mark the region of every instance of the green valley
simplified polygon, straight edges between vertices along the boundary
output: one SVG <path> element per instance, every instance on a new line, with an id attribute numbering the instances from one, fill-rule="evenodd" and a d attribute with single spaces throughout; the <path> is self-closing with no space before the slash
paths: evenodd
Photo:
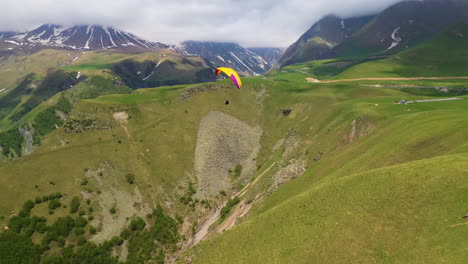
<path id="1" fill-rule="evenodd" d="M 421 2 L 400 3 L 379 15 L 343 20 L 336 16 L 327 16 L 287 51 L 282 60 L 285 64 L 262 75 L 242 76 L 242 87 L 236 88 L 238 77 L 215 75 L 209 59 L 182 51 L 180 47 L 147 42 L 133 35 L 105 27 L 84 25 L 66 29 L 55 25 L 42 26 L 53 30 L 28 33 L 22 44 L 13 44 L 19 37 L 0 44 L 0 107 L 0 264 L 142 263 L 465 263 L 468 259 L 468 67 L 468 22 L 458 22 L 432 35 L 424 31 L 424 37 L 409 40 L 410 46 L 382 53 L 360 46 L 358 52 L 348 50 L 352 43 L 370 40 L 364 36 L 389 21 L 399 20 L 392 10 L 413 6 L 400 16 L 416 29 L 427 22 L 410 22 L 406 20 Z M 345 56 L 322 58 L 322 54 L 343 48 Z M 196 47 L 204 52 L 217 42 L 207 42 Z M 81 42 L 72 38 L 75 31 L 88 37 Z M 55 45 L 42 49 L 32 45 L 45 42 Z M 217 52 L 209 58 L 224 60 Z M 337 39 L 331 46 L 325 37 Z M 395 31 L 392 23 L 384 31 Z M 230 56 L 244 62 L 230 50 Z M 75 42 L 85 47 L 73 49 Z M 10 49 L 8 45 L 17 45 L 19 50 Z M 258 55 L 246 53 L 260 61 Z"/>

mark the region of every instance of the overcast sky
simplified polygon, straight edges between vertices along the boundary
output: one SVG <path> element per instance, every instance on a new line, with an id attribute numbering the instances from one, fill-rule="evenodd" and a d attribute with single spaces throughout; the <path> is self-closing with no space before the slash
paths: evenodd
<path id="1" fill-rule="evenodd" d="M 325 15 L 331 13 L 345 17 L 370 14 L 381 10 L 401 0 L 0 0 L 0 31 L 13 30 L 29 30 L 41 24 L 47 23 L 62 24 L 97 24 L 110 25 L 129 31 L 146 39 L 171 44 L 176 44 L 184 40 L 234 41 L 250 47 L 257 46 L 286 47 L 295 41 L 315 22 Z"/>

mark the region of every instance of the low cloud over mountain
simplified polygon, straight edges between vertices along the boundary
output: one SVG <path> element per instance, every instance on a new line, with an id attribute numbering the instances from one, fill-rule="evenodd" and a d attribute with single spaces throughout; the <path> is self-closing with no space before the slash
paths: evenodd
<path id="1" fill-rule="evenodd" d="M 78 24 L 94 24 L 111 25 L 134 33 L 148 40 L 174 44 L 189 39 L 211 41 L 230 41 L 239 43 L 245 46 L 268 46 L 287 47 L 315 22 L 328 13 L 333 13 L 344 17 L 374 13 L 383 9 L 388 6 L 402 0 L 382 0 L 378 1 L 370 0 L 318 0 L 314 1 L 300 0 L 289 1 L 275 0 L 191 0 L 187 1 L 175 0 L 161 0 L 157 1 L 139 0 L 104 0 L 100 1 L 82 0 L 71 0 L 67 1 L 51 0 L 38 1 L 30 0 L 5 0 L 0 11 L 0 31 L 23 30 L 30 30 L 44 23 L 71 25 Z"/>

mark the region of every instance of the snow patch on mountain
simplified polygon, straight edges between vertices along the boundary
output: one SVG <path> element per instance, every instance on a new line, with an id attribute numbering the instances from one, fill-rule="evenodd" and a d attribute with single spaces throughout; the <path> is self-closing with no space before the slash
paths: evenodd
<path id="1" fill-rule="evenodd" d="M 249 71 L 253 74 L 258 74 L 248 66 L 240 59 L 232 52 L 230 52 L 228 53 L 232 55 L 230 56 L 232 56 L 240 63 Z"/>
<path id="2" fill-rule="evenodd" d="M 13 44 L 18 45 L 20 45 L 18 42 L 10 40 L 5 40 L 4 42 Z"/>
<path id="3" fill-rule="evenodd" d="M 153 70 L 149 75 L 142 79 L 142 80 L 146 80 L 152 76 L 155 72 L 156 70 L 160 65 L 162 61 L 161 59 L 155 66 Z"/>
<path id="4" fill-rule="evenodd" d="M 220 57 L 222 56 L 216 55 L 217 58 L 224 62 L 227 62 L 223 59 L 225 58 Z"/>
<path id="5" fill-rule="evenodd" d="M 90 40 L 91 42 L 93 38 L 93 34 L 94 30 L 95 29 L 91 28 L 91 34 L 88 33 L 90 33 L 89 30 L 89 25 L 87 28 L 87 35 L 89 35 L 88 40 L 87 40 L 85 45 L 84 48 L 86 49 L 90 49 L 89 46 Z"/>
<path id="6" fill-rule="evenodd" d="M 394 48 L 400 44 L 402 40 L 399 34 L 400 27 L 396 27 L 398 28 L 394 29 L 393 33 L 391 35 L 391 39 L 392 37 L 393 41 L 389 48 L 386 49 L 389 50 L 390 50 Z"/>
<path id="7" fill-rule="evenodd" d="M 62 48 L 80 50 L 84 49 L 89 50 L 117 48 L 121 48 L 130 46 L 147 49 L 161 49 L 169 47 L 161 43 L 147 41 L 130 33 L 125 32 L 112 27 L 96 25 L 77 25 L 69 27 L 64 27 L 59 25 L 45 24 L 31 31 L 14 35 L 9 39 L 16 41 L 21 45 L 31 46 L 35 44 L 55 48 Z"/>
<path id="8" fill-rule="evenodd" d="M 235 43 L 211 42 L 191 41 L 187 41 L 178 46 L 174 46 L 171 48 L 186 55 L 194 55 L 201 56 L 211 68 L 221 67 L 221 66 L 233 68 L 241 74 L 246 75 L 258 75 L 264 73 L 273 67 L 268 61 L 258 54 L 251 51 Z"/>

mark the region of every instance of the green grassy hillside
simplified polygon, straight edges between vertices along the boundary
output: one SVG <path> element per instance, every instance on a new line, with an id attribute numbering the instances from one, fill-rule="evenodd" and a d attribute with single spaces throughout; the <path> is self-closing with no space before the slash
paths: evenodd
<path id="1" fill-rule="evenodd" d="M 199 57 L 186 57 L 169 50 L 158 53 L 125 53 L 114 51 L 98 51 L 84 52 L 53 50 L 43 50 L 31 55 L 13 55 L 0 60 L 0 104 L 0 129 L 8 129 L 16 125 L 21 118 L 42 102 L 47 100 L 59 92 L 69 89 L 88 77 L 97 76 L 107 78 L 107 84 L 97 88 L 87 89 L 82 87 L 97 86 L 91 83 L 105 83 L 105 79 L 98 81 L 97 77 L 76 89 L 80 91 L 68 93 L 80 99 L 94 98 L 100 95 L 129 91 L 120 89 L 125 85 L 134 89 L 138 88 L 200 82 L 214 80 L 213 74 Z M 158 62 L 162 62 L 160 67 L 155 67 Z M 129 63 L 134 67 L 128 67 Z M 66 73 L 70 76 L 65 78 Z"/>
<path id="2" fill-rule="evenodd" d="M 466 222 L 468 150 L 468 99 L 465 80 L 431 80 L 365 81 L 326 83 L 307 83 L 306 77 L 327 78 L 351 66 L 335 78 L 362 77 L 351 73 L 360 67 L 399 59 L 398 64 L 417 69 L 431 61 L 438 65 L 432 72 L 424 68 L 420 71 L 448 77 L 452 66 L 463 62 L 464 31 L 458 26 L 427 43 L 387 59 L 353 66 L 360 58 L 311 62 L 289 66 L 263 77 L 243 78 L 244 86 L 237 90 L 228 79 L 214 83 L 190 84 L 132 90 L 121 80 L 134 81 L 133 71 L 155 69 L 160 54 L 143 54 L 127 57 L 112 53 L 86 53 L 72 65 L 64 66 L 57 74 L 65 76 L 71 72 L 79 72 L 88 76 L 68 90 L 47 97 L 18 121 L 24 128 L 35 129 L 29 140 L 40 141 L 31 154 L 19 157 L 18 152 L 25 152 L 22 131 L 16 128 L 1 134 L 0 195 L 0 226 L 7 226 L 0 234 L 0 259 L 26 263 L 122 263 L 355 263 L 463 263 L 466 258 Z M 448 65 L 439 54 L 421 57 L 420 53 L 440 51 L 442 45 L 451 45 Z M 457 96 L 459 100 L 426 102 L 401 105 L 393 102 L 403 100 L 441 99 Z M 165 70 L 174 67 L 181 71 L 198 66 L 180 61 L 181 65 L 163 66 Z M 126 77 L 122 78 L 108 69 L 109 65 L 118 65 Z M 28 82 L 13 91 L 20 95 L 31 87 Z M 19 97 L 25 106 L 31 95 Z M 48 78 L 37 73 L 34 82 Z M 367 68 L 366 73 L 380 69 L 374 66 Z M 397 71 L 390 76 L 406 76 Z"/>
<path id="3" fill-rule="evenodd" d="M 330 56 L 334 58 L 346 56 L 365 56 L 369 57 L 377 55 L 383 55 L 394 54 L 424 42 L 430 39 L 451 25 L 462 22 L 466 22 L 468 6 L 466 1 L 454 0 L 430 0 L 426 1 L 403 1 L 395 4 L 387 8 L 377 15 L 367 24 L 354 34 L 335 47 Z M 393 36 L 397 36 L 399 44 L 393 47 L 394 40 Z"/>
<path id="4" fill-rule="evenodd" d="M 442 156 L 426 160 L 416 161 L 347 176 L 337 180 L 328 180 L 314 186 L 308 190 L 287 200 L 218 237 L 205 242 L 193 250 L 192 263 L 355 263 L 463 263 L 468 256 L 462 245 L 466 239 L 466 226 L 461 218 L 466 212 L 466 205 L 468 185 L 466 185 L 468 154 Z"/>
<path id="5" fill-rule="evenodd" d="M 301 99 L 315 106 L 312 111 L 301 107 L 300 122 L 291 126 L 302 145 L 295 148 L 294 159 L 306 158 L 308 165 L 303 175 L 285 185 L 259 202 L 245 222 L 219 236 L 202 243 L 187 254 L 185 260 L 190 259 L 195 263 L 252 263 L 256 262 L 281 263 L 328 263 L 371 262 L 462 263 L 467 256 L 463 248 L 459 246 L 465 239 L 464 221 L 467 186 L 464 182 L 466 176 L 468 143 L 466 102 L 443 102 L 401 106 L 391 104 L 391 98 L 411 98 L 411 95 L 397 94 L 377 95 L 375 90 L 367 90 L 354 86 L 320 87 L 321 95 L 330 88 L 342 102 L 323 105 L 326 97 L 314 99 L 314 88 L 301 90 Z M 319 152 L 324 152 L 319 161 L 310 160 Z M 255 194 L 246 194 L 245 199 L 255 199 Z M 266 179 L 262 184 L 269 185 L 273 179 Z M 258 191 L 268 191 L 267 187 L 259 187 Z M 282 163 L 280 167 L 287 168 L 289 163 Z M 356 96 L 370 96 L 357 100 Z M 353 92 L 346 96 L 344 91 Z"/>
<path id="6" fill-rule="evenodd" d="M 47 133 L 62 125 L 62 119 L 66 118 L 66 113 L 55 107 L 58 98 L 64 97 L 72 105 L 83 99 L 89 99 L 108 94 L 128 94 L 135 88 L 203 82 L 215 79 L 213 74 L 200 57 L 185 57 L 170 50 L 166 50 L 156 53 L 126 53 L 115 51 L 96 51 L 86 52 L 55 50 L 43 50 L 30 55 L 16 54 L 0 59 L 0 135 L 3 148 L 0 157 L 0 163 L 28 153 L 38 146 L 42 137 Z M 21 135 L 21 131 L 32 134 L 34 138 L 34 143 L 25 134 Z"/>
<path id="7" fill-rule="evenodd" d="M 375 77 L 425 77 L 464 76 L 468 76 L 468 70 L 466 66 L 466 59 L 468 55 L 466 48 L 468 45 L 468 23 L 462 23 L 451 27 L 431 40 L 415 47 L 385 59 L 360 64 L 334 77 L 334 79 L 362 78 Z"/>
<path id="8" fill-rule="evenodd" d="M 464 198 L 457 199 L 465 189 L 462 184 L 441 185 L 440 171 L 450 171 L 451 182 L 461 182 L 468 149 L 468 139 L 465 100 L 400 106 L 392 104 L 394 100 L 422 98 L 393 89 L 350 84 L 318 85 L 297 81 L 272 81 L 248 77 L 242 90 L 234 89 L 226 79 L 223 83 L 138 90 L 129 95 L 109 95 L 77 103 L 64 126 L 45 137 L 41 147 L 32 154 L 0 168 L 2 185 L 1 198 L 6 201 L 0 209 L 6 221 L 10 212 L 18 210 L 24 201 L 48 193 L 60 192 L 64 194 L 63 204 L 69 204 L 74 196 L 90 199 L 94 209 L 93 216 L 113 227 L 109 229 L 96 221 L 97 241 L 107 238 L 106 233 L 118 235 L 124 226 L 125 219 L 140 215 L 154 204 L 163 203 L 172 216 L 186 216 L 184 223 L 197 230 L 197 223 L 203 222 L 203 214 L 191 212 L 210 213 L 203 204 L 182 202 L 181 197 L 186 197 L 187 184 L 199 182 L 193 168 L 199 121 L 212 111 L 220 111 L 253 127 L 259 125 L 262 129 L 261 148 L 255 160 L 260 173 L 276 161 L 276 166 L 241 197 L 242 201 L 252 200 L 254 205 L 246 222 L 218 237 L 201 244 L 188 253 L 199 263 L 234 262 L 250 262 L 258 258 L 275 263 L 306 259 L 313 252 L 330 252 L 345 262 L 354 258 L 366 262 L 373 259 L 397 262 L 420 256 L 422 262 L 428 257 L 457 261 L 464 256 L 453 244 L 464 238 L 450 235 L 431 240 L 430 232 L 421 234 L 421 244 L 413 245 L 412 251 L 404 253 L 404 248 L 411 246 L 411 239 L 424 225 L 429 231 L 442 232 L 439 217 L 447 218 L 449 226 L 460 222 Z M 40 211 L 50 224 L 57 217 L 67 215 L 67 211 L 58 211 L 50 217 L 45 210 Z M 356 246 L 342 252 L 338 250 L 358 235 L 362 238 Z M 221 196 L 199 197 L 213 206 L 224 200 Z M 384 227 L 385 221 L 401 208 L 408 211 Z M 438 197 L 445 191 L 447 198 L 423 207 L 431 197 Z M 450 247 L 449 251 L 436 251 L 426 257 L 422 252 L 444 246 Z M 229 195 L 244 186 L 234 182 L 226 191 Z M 378 237 L 362 232 L 369 225 L 373 226 Z M 452 203 L 458 201 L 445 209 L 443 216 L 438 216 L 445 203 Z M 418 183 L 424 180 L 428 181 L 423 193 Z M 316 260 L 325 261 L 325 255 L 317 254 L 313 254 Z M 111 218 L 105 213 L 116 207 L 116 214 Z M 391 238 L 392 229 L 403 234 Z M 238 248 L 230 239 L 239 240 Z M 337 224 L 343 232 L 335 233 Z M 231 100 L 229 105 L 224 104 L 225 99 Z M 347 221 L 347 212 L 353 212 Z M 128 176 L 134 183 L 129 185 Z M 126 200 L 119 200 L 117 194 Z"/>

